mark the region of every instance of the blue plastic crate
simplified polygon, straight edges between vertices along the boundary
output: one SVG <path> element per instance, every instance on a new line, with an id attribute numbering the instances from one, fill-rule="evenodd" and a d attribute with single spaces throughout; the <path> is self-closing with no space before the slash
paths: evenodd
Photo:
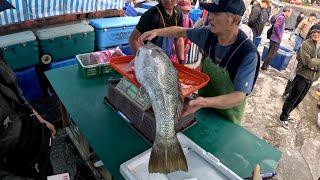
<path id="1" fill-rule="evenodd" d="M 191 18 L 194 24 L 202 15 L 203 11 L 204 10 L 197 9 L 192 9 L 189 14 L 189 18 Z"/>
<path id="2" fill-rule="evenodd" d="M 60 68 L 63 67 L 77 64 L 77 60 L 74 56 L 73 58 L 69 58 L 58 62 L 54 62 L 50 63 L 48 68 L 49 70 L 54 69 Z"/>
<path id="3" fill-rule="evenodd" d="M 149 9 L 154 6 L 158 4 L 158 2 L 156 1 L 152 1 L 147 3 L 142 3 L 142 6 L 141 7 L 145 9 Z"/>
<path id="4" fill-rule="evenodd" d="M 130 16 L 134 17 L 138 15 L 138 11 L 128 3 L 125 3 L 125 7 L 123 8 L 125 11 L 126 16 Z"/>
<path id="5" fill-rule="evenodd" d="M 285 70 L 288 65 L 292 57 L 295 53 L 295 52 L 282 46 L 280 46 L 279 49 L 276 54 L 272 59 L 270 63 L 270 65 L 279 70 Z M 262 56 L 262 60 L 264 60 L 267 54 L 267 52 L 269 48 L 269 44 L 268 42 L 264 44 L 264 48 Z"/>
<path id="6" fill-rule="evenodd" d="M 255 46 L 258 47 L 262 39 L 261 35 L 260 37 L 259 35 L 257 38 L 256 36 Z"/>
<path id="7" fill-rule="evenodd" d="M 27 100 L 31 100 L 42 97 L 42 94 L 38 78 L 37 73 L 35 67 L 30 67 L 32 68 L 29 68 L 18 71 L 15 72 L 17 81 L 19 86 L 22 90 L 24 95 Z"/>
<path id="8" fill-rule="evenodd" d="M 124 45 L 126 46 L 120 46 L 120 48 L 125 55 L 133 55 L 132 51 L 131 50 L 129 45 Z"/>

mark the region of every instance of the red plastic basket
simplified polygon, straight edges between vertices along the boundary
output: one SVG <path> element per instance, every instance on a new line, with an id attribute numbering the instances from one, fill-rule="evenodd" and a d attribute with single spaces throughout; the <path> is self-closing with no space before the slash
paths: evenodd
<path id="1" fill-rule="evenodd" d="M 186 97 L 203 87 L 209 82 L 209 77 L 205 74 L 177 63 L 173 63 L 174 67 L 176 68 L 178 72 L 179 80 L 182 86 L 182 91 L 183 97 Z M 135 56 L 124 56 L 120 57 L 116 57 L 112 58 L 109 60 L 112 67 L 139 88 L 140 86 L 135 76 L 135 72 L 130 68 L 128 67 L 129 63 L 133 60 Z"/>

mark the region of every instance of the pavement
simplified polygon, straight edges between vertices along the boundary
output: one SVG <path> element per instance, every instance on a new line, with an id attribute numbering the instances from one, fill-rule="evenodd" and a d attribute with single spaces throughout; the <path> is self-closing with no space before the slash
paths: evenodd
<path id="1" fill-rule="evenodd" d="M 268 71 L 260 71 L 254 90 L 248 99 L 247 105 L 243 121 L 242 126 L 260 138 L 277 148 L 282 152 L 282 157 L 279 162 L 277 170 L 278 175 L 272 179 L 283 180 L 317 180 L 320 176 L 320 131 L 317 124 L 319 110 L 316 104 L 319 98 L 315 93 L 319 86 L 313 86 L 304 99 L 291 114 L 293 120 L 289 124 L 289 130 L 284 129 L 279 123 L 278 121 L 282 108 L 283 103 L 282 94 L 284 91 L 289 75 L 291 63 L 290 63 L 286 70 L 280 71 L 276 70 L 275 68 L 269 67 Z M 293 50 L 294 42 L 288 40 L 290 32 L 286 31 L 281 45 Z M 261 43 L 258 49 L 261 54 L 263 50 L 263 44 L 267 41 L 266 36 L 266 31 L 270 27 L 266 26 L 263 33 Z"/>

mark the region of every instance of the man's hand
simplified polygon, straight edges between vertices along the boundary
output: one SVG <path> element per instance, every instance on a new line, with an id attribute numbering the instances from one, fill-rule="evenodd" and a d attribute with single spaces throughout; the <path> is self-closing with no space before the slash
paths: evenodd
<path id="1" fill-rule="evenodd" d="M 138 41 L 142 46 L 144 43 L 144 41 L 150 41 L 156 37 L 157 35 L 157 30 L 150 30 L 152 31 L 148 31 L 144 33 L 139 37 Z"/>
<path id="2" fill-rule="evenodd" d="M 188 53 L 190 49 L 190 44 L 186 44 L 185 47 L 185 53 Z"/>
<path id="3" fill-rule="evenodd" d="M 182 117 L 184 117 L 194 113 L 198 110 L 204 107 L 204 99 L 206 98 L 201 97 L 197 97 L 196 99 L 189 101 L 189 102 L 184 108 L 184 113 L 183 111 Z"/>

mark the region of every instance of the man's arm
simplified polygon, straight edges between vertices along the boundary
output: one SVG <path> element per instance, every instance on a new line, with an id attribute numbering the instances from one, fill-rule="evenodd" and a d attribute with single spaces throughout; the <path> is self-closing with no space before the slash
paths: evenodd
<path id="1" fill-rule="evenodd" d="M 234 91 L 234 92 L 227 94 L 213 97 L 209 97 L 203 98 L 205 97 L 199 97 L 194 100 L 191 100 L 188 104 L 184 109 L 182 116 L 186 116 L 190 114 L 194 113 L 198 110 L 204 108 L 205 108 L 228 109 L 237 106 L 241 105 L 246 96 L 246 93 L 238 91 Z"/>
<path id="2" fill-rule="evenodd" d="M 141 33 L 135 28 L 131 34 L 129 38 L 129 44 L 131 49 L 134 55 L 135 53 L 136 55 L 137 50 L 139 49 L 141 45 L 138 40 L 142 33 Z"/>
<path id="3" fill-rule="evenodd" d="M 296 29 L 295 34 L 298 35 L 303 27 L 304 27 L 306 21 L 304 20 L 302 20 L 298 25 L 298 27 Z"/>
<path id="4" fill-rule="evenodd" d="M 139 37 L 138 42 L 141 44 L 143 44 L 143 41 L 150 41 L 156 37 L 158 36 L 163 37 L 170 37 L 179 38 L 181 37 L 186 38 L 187 36 L 186 31 L 187 33 L 187 29 L 182 27 L 175 26 L 171 26 L 173 27 L 169 27 L 160 29 L 155 29 L 144 33 Z"/>
<path id="5" fill-rule="evenodd" d="M 239 91 L 235 91 L 233 92 L 228 94 L 212 97 L 208 97 L 204 98 L 199 102 L 203 109 L 204 108 L 211 108 L 224 109 L 228 109 L 237 106 L 241 105 L 246 96 L 246 93 Z"/>

